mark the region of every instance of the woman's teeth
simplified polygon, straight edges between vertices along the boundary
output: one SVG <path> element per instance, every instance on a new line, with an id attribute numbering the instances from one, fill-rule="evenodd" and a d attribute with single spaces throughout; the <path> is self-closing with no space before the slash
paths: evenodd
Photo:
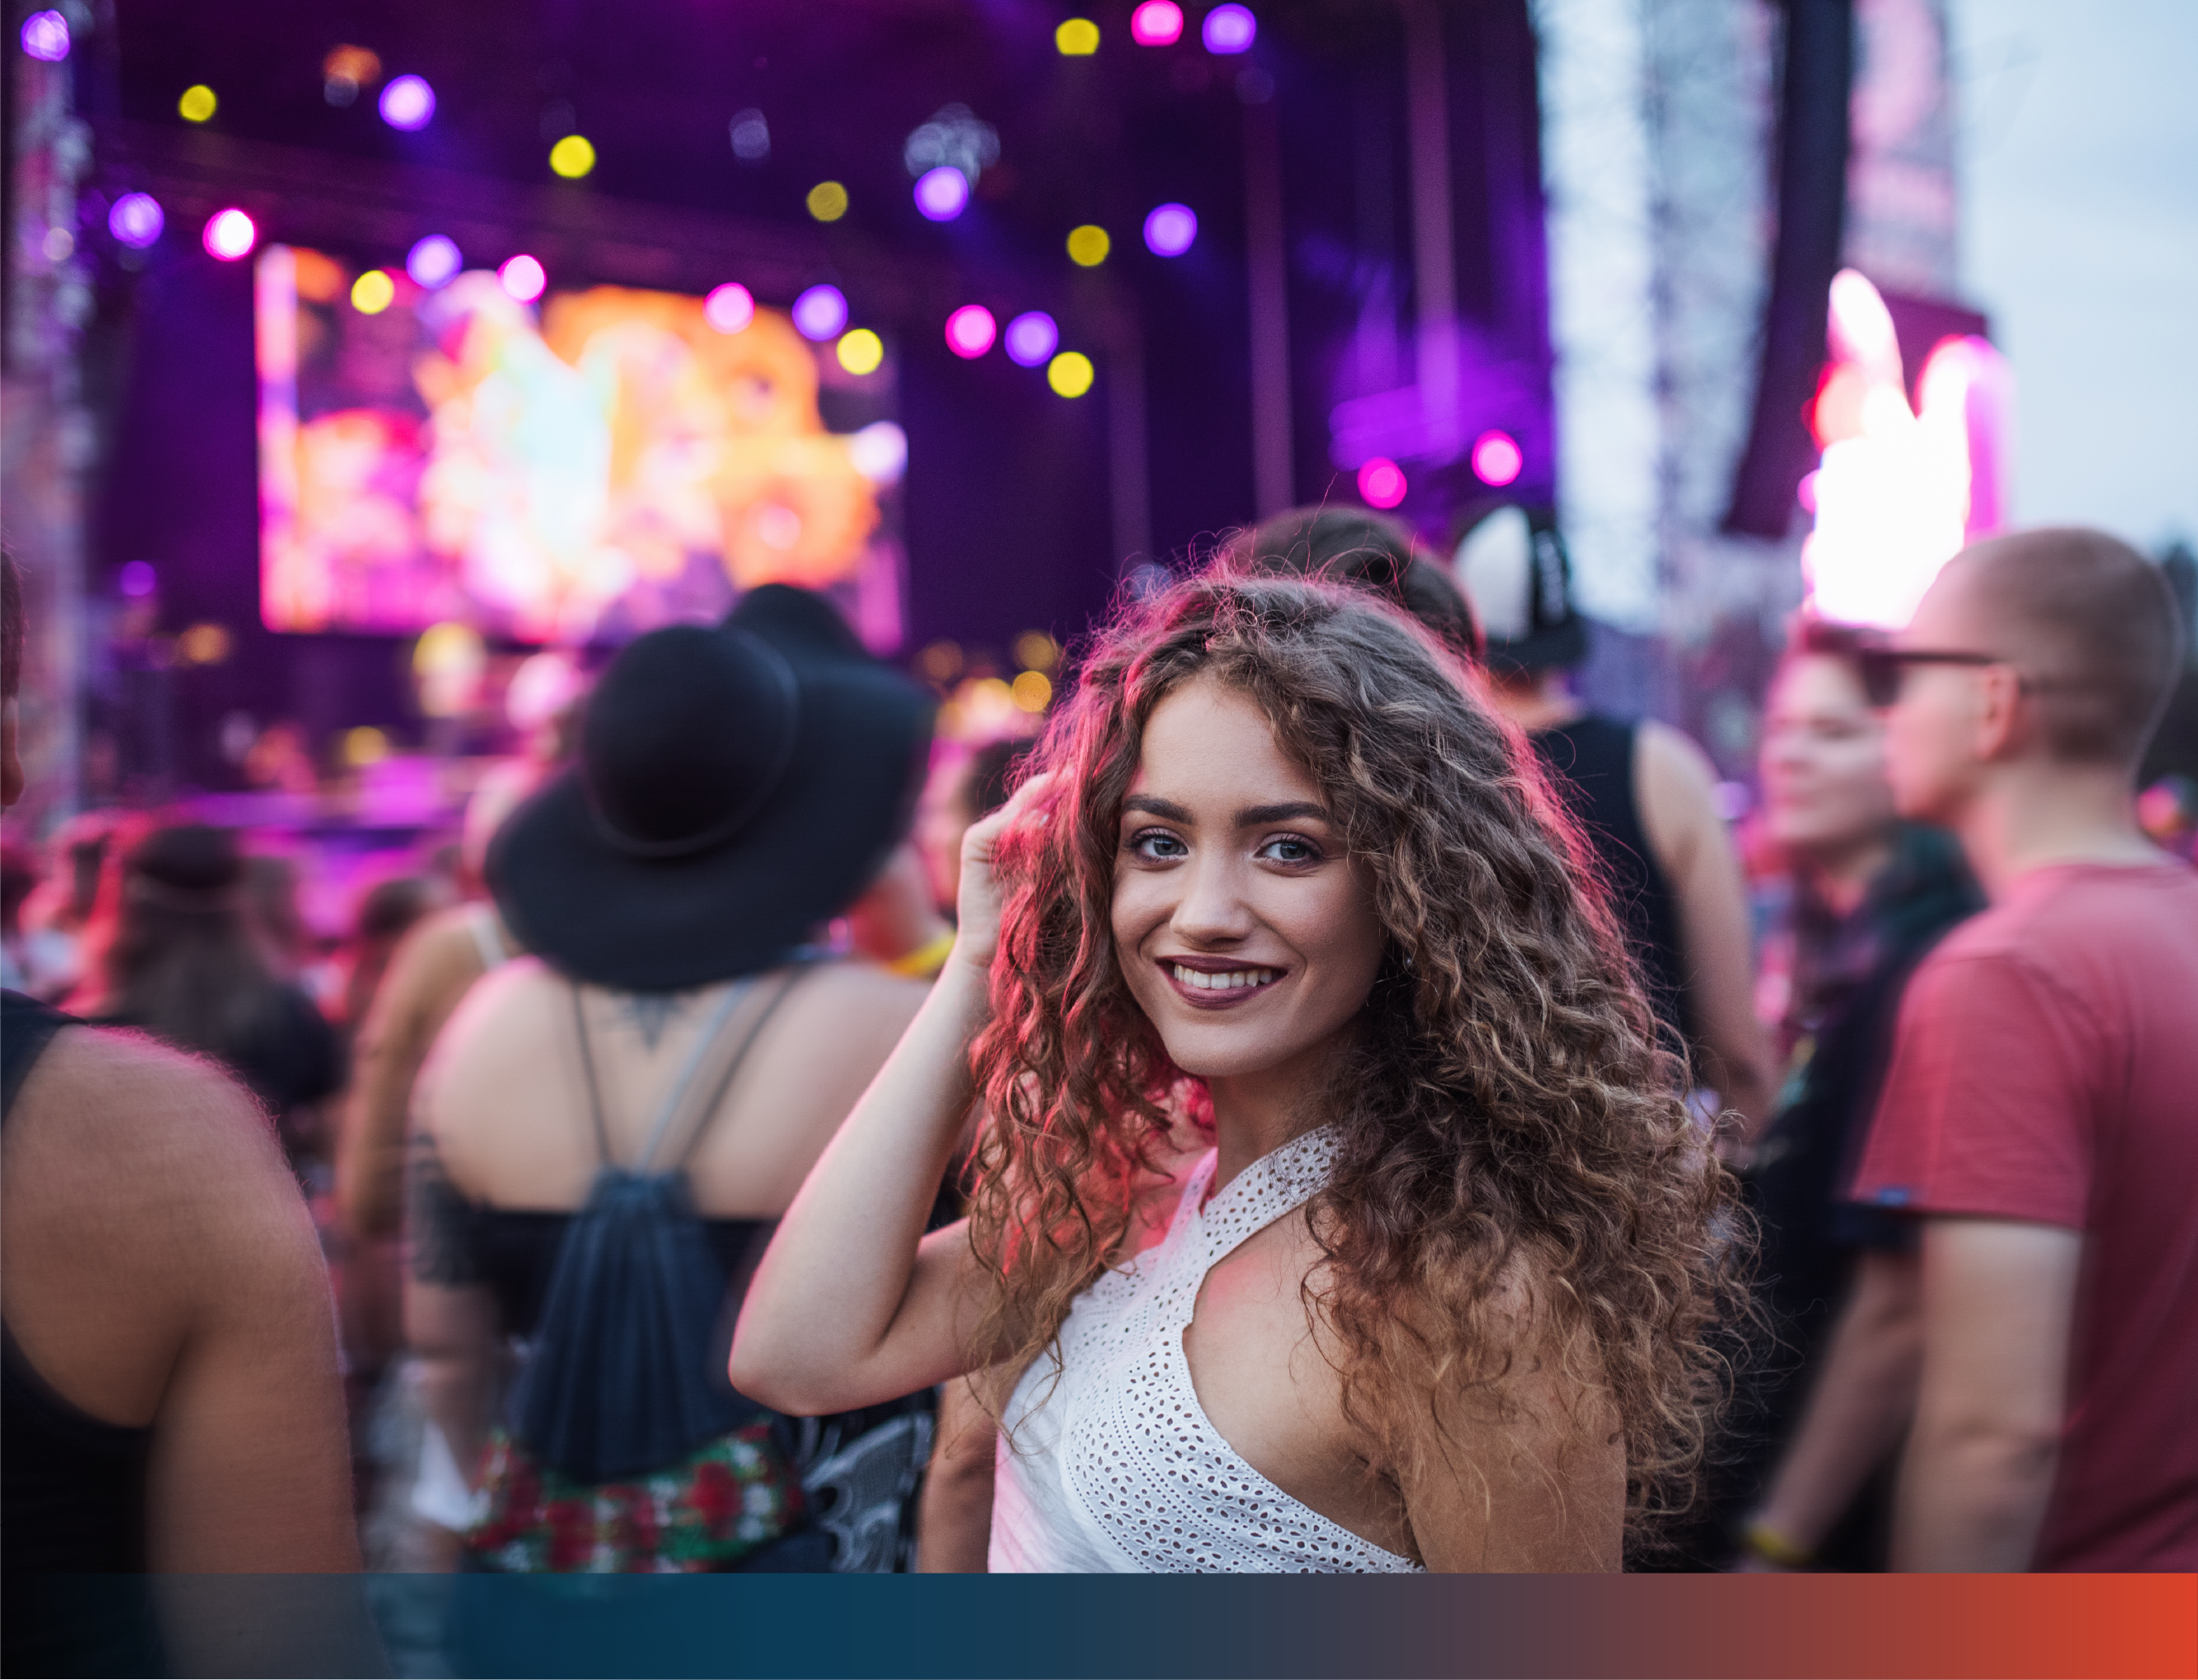
<path id="1" fill-rule="evenodd" d="M 1176 963 L 1172 968 L 1173 975 L 1179 983 L 1202 989 L 1239 989 L 1265 985 L 1277 978 L 1276 971 L 1263 968 L 1223 973 L 1205 973 Z"/>

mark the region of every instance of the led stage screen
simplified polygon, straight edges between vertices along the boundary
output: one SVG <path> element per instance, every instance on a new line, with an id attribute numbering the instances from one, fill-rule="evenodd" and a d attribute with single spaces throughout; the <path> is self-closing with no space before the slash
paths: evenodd
<path id="1" fill-rule="evenodd" d="M 748 587 L 776 580 L 826 589 L 874 648 L 890 650 L 901 641 L 904 562 L 893 491 L 905 463 L 905 439 L 893 419 L 894 362 L 851 373 L 829 344 L 811 345 L 782 312 L 759 308 L 739 332 L 718 331 L 697 297 L 608 287 L 549 294 L 538 308 L 514 299 L 491 273 L 470 270 L 430 291 L 392 270 L 353 292 L 362 273 L 318 251 L 271 245 L 258 259 L 255 278 L 262 619 L 274 631 L 410 633 L 450 619 L 526 643 L 619 641 L 665 623 L 714 620 Z"/>

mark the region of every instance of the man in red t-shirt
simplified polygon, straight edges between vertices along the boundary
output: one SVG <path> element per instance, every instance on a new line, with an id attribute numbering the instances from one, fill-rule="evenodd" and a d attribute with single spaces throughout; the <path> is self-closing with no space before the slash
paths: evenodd
<path id="1" fill-rule="evenodd" d="M 2160 573 L 2129 547 L 2096 532 L 2043 529 L 1977 544 L 1951 561 L 1874 671 L 1889 712 L 1888 765 L 1902 812 L 1953 828 L 1993 902 L 1929 956 L 1908 989 L 1887 1085 L 1852 1191 L 1857 1200 L 1919 1215 L 1925 1227 L 1914 1303 L 1922 1342 L 1915 1416 L 1900 1485 L 1894 1561 L 1905 1569 L 2198 1569 L 2198 874 L 2151 848 L 2134 818 L 2134 771 L 2183 660 L 2178 607 Z"/>

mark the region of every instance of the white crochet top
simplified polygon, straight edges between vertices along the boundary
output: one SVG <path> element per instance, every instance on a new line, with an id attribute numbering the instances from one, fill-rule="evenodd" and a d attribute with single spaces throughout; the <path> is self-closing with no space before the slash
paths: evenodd
<path id="1" fill-rule="evenodd" d="M 1195 1394 L 1183 1340 L 1207 1270 L 1250 1236 L 1304 1204 L 1323 1185 L 1335 1154 L 1336 1137 L 1325 1128 L 1305 1135 L 1253 1164 L 1201 1207 L 1217 1164 L 1209 1152 L 1190 1175 L 1163 1241 L 1137 1255 L 1125 1270 L 1108 1272 L 1075 1301 L 1060 1334 L 1061 1368 L 1042 1355 L 1020 1381 L 1009 1401 L 999 1450 L 989 1567 L 993 1572 L 1419 1572 L 1419 1564 L 1369 1543 L 1285 1493 L 1254 1470 L 1212 1426 Z"/>

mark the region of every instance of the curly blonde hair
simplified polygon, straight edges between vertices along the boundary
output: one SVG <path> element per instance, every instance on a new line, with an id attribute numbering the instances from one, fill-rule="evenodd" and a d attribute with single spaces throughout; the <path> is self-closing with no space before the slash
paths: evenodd
<path id="1" fill-rule="evenodd" d="M 1305 1282 L 1305 1302 L 1330 1333 L 1346 1408 L 1375 1473 L 1400 1478 L 1417 1464 L 1438 1392 L 1478 1392 L 1503 1404 L 1522 1265 L 1534 1276 L 1538 1336 L 1605 1398 L 1625 1442 L 1631 1526 L 1689 1505 L 1724 1382 L 1713 1333 L 1725 1311 L 1742 1309 L 1730 1187 L 1683 1104 L 1683 1070 L 1660 1043 L 1581 843 L 1516 731 L 1492 713 L 1473 674 L 1419 626 L 1364 593 L 1317 581 L 1234 573 L 1224 567 L 1184 580 L 1119 614 L 1087 654 L 1074 695 L 1054 719 L 1032 768 L 1058 772 L 1044 823 L 1011 832 L 998 859 L 1007 894 L 988 1024 L 972 1055 L 990 1120 L 979 1145 L 970 1240 L 997 1287 L 976 1345 L 1009 1351 L 1000 1369 L 1017 1372 L 1051 1351 L 1072 1302 L 1121 1253 L 1148 1149 L 1166 1129 L 1166 1094 L 1183 1078 L 1129 990 L 1110 930 L 1120 811 L 1156 703 L 1192 678 L 1216 679 L 1258 705 L 1282 747 L 1316 778 L 1350 852 L 1369 873 L 1390 949 L 1322 1107 L 1342 1141 L 1331 1180 L 1307 1209 L 1324 1261 Z"/>

